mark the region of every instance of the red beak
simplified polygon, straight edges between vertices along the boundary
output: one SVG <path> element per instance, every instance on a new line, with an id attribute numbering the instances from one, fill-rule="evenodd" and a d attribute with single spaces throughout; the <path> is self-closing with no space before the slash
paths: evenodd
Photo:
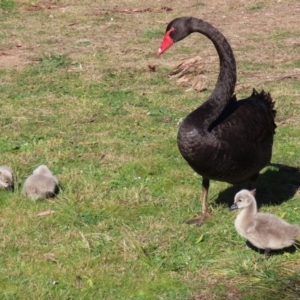
<path id="1" fill-rule="evenodd" d="M 171 37 L 170 36 L 170 31 L 171 33 L 174 29 L 175 28 L 171 28 L 170 30 L 166 32 L 162 42 L 161 46 L 158 50 L 157 54 L 160 55 L 168 49 L 168 48 L 172 46 L 174 42 L 173 41 Z"/>

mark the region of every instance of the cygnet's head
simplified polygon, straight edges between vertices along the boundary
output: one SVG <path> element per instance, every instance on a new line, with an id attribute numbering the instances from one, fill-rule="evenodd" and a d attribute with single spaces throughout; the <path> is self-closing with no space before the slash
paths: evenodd
<path id="1" fill-rule="evenodd" d="M 51 171 L 49 169 L 46 165 L 41 165 L 33 171 L 33 174 L 50 175 L 52 175 Z"/>
<path id="2" fill-rule="evenodd" d="M 11 171 L 5 168 L 0 168 L 0 186 L 5 189 L 13 191 L 14 187 L 14 180 L 13 175 Z"/>
<path id="3" fill-rule="evenodd" d="M 234 202 L 234 204 L 230 207 L 230 211 L 237 209 L 240 209 L 245 208 L 251 205 L 255 199 L 254 197 L 256 190 L 253 190 L 251 191 L 243 189 L 235 195 Z"/>

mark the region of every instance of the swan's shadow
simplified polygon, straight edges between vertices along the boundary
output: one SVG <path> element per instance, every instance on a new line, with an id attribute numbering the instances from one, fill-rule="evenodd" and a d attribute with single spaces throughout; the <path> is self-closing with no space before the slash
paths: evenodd
<path id="1" fill-rule="evenodd" d="M 292 198 L 300 187 L 300 170 L 297 168 L 284 165 L 280 164 L 270 164 L 266 171 L 260 175 L 256 183 L 257 190 L 255 196 L 257 201 L 258 207 L 265 205 L 279 205 L 288 200 Z M 219 193 L 219 194 L 215 202 L 219 205 L 224 205 L 229 207 L 233 204 L 235 195 L 239 190 L 247 188 L 247 183 L 239 185 L 234 185 Z"/>
<path id="2" fill-rule="evenodd" d="M 297 248 L 293 245 L 282 249 L 276 250 L 271 250 L 270 252 L 270 256 L 277 255 L 281 255 L 285 253 L 293 253 L 297 251 Z M 264 251 L 266 250 L 260 249 L 258 248 L 253 245 L 247 240 L 246 243 L 247 247 L 248 247 L 252 250 L 260 254 L 264 255 Z"/>

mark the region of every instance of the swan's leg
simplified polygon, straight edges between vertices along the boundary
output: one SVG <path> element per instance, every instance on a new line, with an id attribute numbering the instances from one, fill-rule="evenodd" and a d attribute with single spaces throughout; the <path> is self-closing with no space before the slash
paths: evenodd
<path id="1" fill-rule="evenodd" d="M 207 202 L 208 197 L 209 183 L 210 183 L 208 178 L 203 178 L 202 181 L 202 210 L 201 214 L 197 216 L 186 220 L 185 223 L 190 224 L 196 224 L 199 226 L 201 226 L 209 217 L 210 216 L 208 206 L 208 200 Z"/>
<path id="2" fill-rule="evenodd" d="M 271 249 L 270 248 L 266 248 L 264 252 L 264 255 L 267 260 L 270 256 L 270 253 Z"/>
<path id="3" fill-rule="evenodd" d="M 209 214 L 208 205 L 208 192 L 210 184 L 210 183 L 209 179 L 205 178 L 203 178 L 202 183 L 202 199 L 203 197 L 202 204 L 202 214 L 206 214 L 205 215 Z"/>

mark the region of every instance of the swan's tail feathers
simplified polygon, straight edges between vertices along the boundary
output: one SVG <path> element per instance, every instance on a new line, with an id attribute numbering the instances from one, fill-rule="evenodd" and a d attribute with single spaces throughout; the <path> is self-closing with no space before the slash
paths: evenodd
<path id="1" fill-rule="evenodd" d="M 253 97 L 258 95 L 258 93 L 254 87 L 253 90 L 251 97 L 252 96 Z"/>
<path id="2" fill-rule="evenodd" d="M 259 93 L 253 88 L 253 91 L 251 97 L 255 97 L 257 100 L 262 101 L 269 107 L 272 112 L 274 118 L 275 118 L 276 112 L 275 108 L 274 110 L 275 102 L 272 98 L 270 94 L 271 93 L 268 93 L 263 90 Z"/>
<path id="3" fill-rule="evenodd" d="M 270 107 L 271 108 L 273 109 L 275 104 L 275 101 L 273 101 L 271 96 L 270 93 L 266 93 L 263 89 L 259 95 Z"/>
<path id="4" fill-rule="evenodd" d="M 257 94 L 258 98 L 262 100 L 265 104 L 267 108 L 270 112 L 271 113 L 270 115 L 272 119 L 272 122 L 271 120 L 269 121 L 273 123 L 274 134 L 275 132 L 276 127 L 277 127 L 275 123 L 276 111 L 274 108 L 275 104 L 275 100 L 274 102 L 270 94 L 271 93 L 268 93 L 263 90 L 261 92 Z M 256 90 L 255 92 L 257 93 Z"/>

